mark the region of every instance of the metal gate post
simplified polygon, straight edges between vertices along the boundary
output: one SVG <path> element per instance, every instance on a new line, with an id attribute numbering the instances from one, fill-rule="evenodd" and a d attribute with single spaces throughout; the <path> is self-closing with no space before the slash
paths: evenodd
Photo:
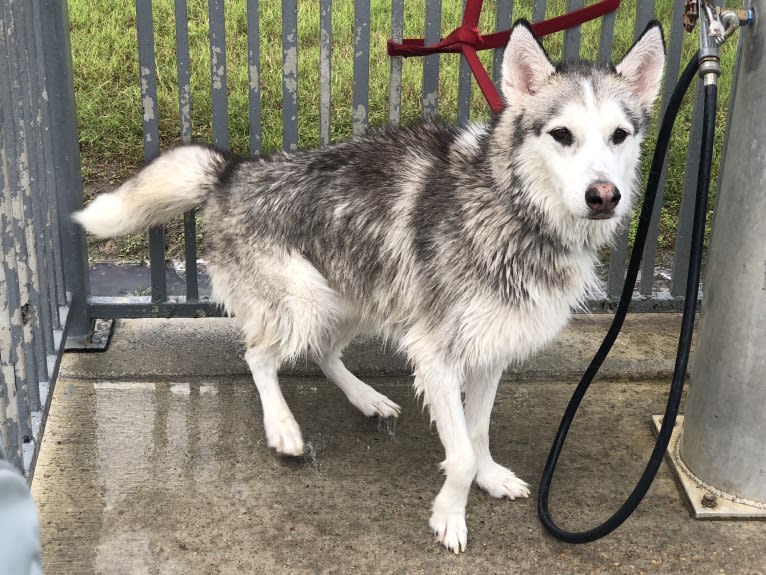
<path id="1" fill-rule="evenodd" d="M 53 158 L 51 163 L 56 177 L 56 194 L 58 202 L 58 211 L 61 216 L 60 226 L 64 279 L 67 291 L 70 295 L 68 329 L 68 340 L 83 341 L 90 337 L 91 323 L 88 311 L 89 283 L 86 239 L 82 228 L 71 220 L 69 214 L 83 208 L 83 187 L 80 166 L 79 141 L 78 135 L 69 32 L 69 22 L 67 2 L 58 0 L 41 0 L 41 13 L 46 15 L 42 22 L 43 32 L 42 36 L 45 64 Z"/>
<path id="2" fill-rule="evenodd" d="M 703 490 L 690 498 L 700 516 L 743 516 L 766 515 L 766 435 L 766 279 L 766 122 L 766 0 L 755 0 L 756 21 L 753 26 L 742 28 L 741 58 L 729 127 L 729 131 L 706 268 L 704 303 L 679 449 L 681 465 L 694 476 Z"/>

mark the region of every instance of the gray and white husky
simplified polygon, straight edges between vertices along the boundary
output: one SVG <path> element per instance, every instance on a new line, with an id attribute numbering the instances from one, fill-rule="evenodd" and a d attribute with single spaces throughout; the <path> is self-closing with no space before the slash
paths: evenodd
<path id="1" fill-rule="evenodd" d="M 504 56 L 501 87 L 507 108 L 486 125 L 460 128 L 437 124 L 386 128 L 323 149 L 242 161 L 203 146 L 183 146 L 166 152 L 114 192 L 100 196 L 75 217 L 87 230 L 100 237 L 116 236 L 157 225 L 199 204 L 205 204 L 204 221 L 213 294 L 239 322 L 246 342 L 245 356 L 261 398 L 267 444 L 281 454 L 298 455 L 305 449 L 300 430 L 280 390 L 277 373 L 280 364 L 307 353 L 365 416 L 397 417 L 400 407 L 355 377 L 341 362 L 341 351 L 357 333 L 375 333 L 396 341 L 414 367 L 414 387 L 429 409 L 447 456 L 441 464 L 446 479 L 433 504 L 430 525 L 442 545 L 456 553 L 466 549 L 465 507 L 472 481 L 496 498 L 528 497 L 528 485 L 490 455 L 488 429 L 498 382 L 506 365 L 524 360 L 552 339 L 598 281 L 593 273 L 599 247 L 612 239 L 631 213 L 641 144 L 659 88 L 664 64 L 664 44 L 660 24 L 652 23 L 618 65 L 552 64 L 526 22 L 515 24 Z"/>

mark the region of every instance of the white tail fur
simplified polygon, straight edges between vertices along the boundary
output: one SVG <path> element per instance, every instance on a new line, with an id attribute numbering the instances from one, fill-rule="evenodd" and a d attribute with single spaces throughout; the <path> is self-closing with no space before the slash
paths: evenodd
<path id="1" fill-rule="evenodd" d="M 218 181 L 219 176 L 228 163 L 222 154 L 212 149 L 200 146 L 181 146 L 163 154 L 122 185 L 114 192 L 100 195 L 83 210 L 71 216 L 89 232 L 100 238 L 115 237 L 142 230 L 148 227 L 161 224 L 203 202 L 208 192 Z"/>

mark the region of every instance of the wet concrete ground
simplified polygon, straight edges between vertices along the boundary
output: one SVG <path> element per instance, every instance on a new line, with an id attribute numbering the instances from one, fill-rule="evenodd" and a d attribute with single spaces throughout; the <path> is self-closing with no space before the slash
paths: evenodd
<path id="1" fill-rule="evenodd" d="M 121 378 L 105 378 L 92 362 L 117 363 L 119 325 L 113 349 L 103 355 L 67 355 L 56 389 L 32 488 L 41 516 L 46 574 L 369 573 L 527 573 L 532 574 L 637 573 L 752 574 L 766 572 L 766 522 L 692 521 L 666 465 L 635 515 L 610 537 L 577 547 L 555 541 L 542 530 L 536 515 L 537 484 L 557 423 L 574 386 L 571 379 L 507 379 L 502 383 L 490 430 L 496 458 L 534 486 L 530 500 L 501 502 L 473 488 L 468 505 L 469 544 L 466 553 L 455 557 L 435 543 L 427 525 L 431 502 L 441 483 L 441 446 L 404 375 L 368 377 L 366 381 L 404 407 L 393 433 L 357 412 L 330 382 L 310 374 L 282 376 L 283 389 L 310 448 L 305 458 L 289 459 L 276 456 L 265 446 L 258 395 L 248 375 L 184 376 L 176 372 L 133 378 L 125 366 Z M 572 431 L 555 480 L 551 505 L 561 524 L 574 528 L 590 527 L 616 509 L 641 472 L 654 442 L 649 416 L 664 410 L 666 382 L 611 380 L 594 384 Z M 179 356 L 205 354 L 180 336 L 154 341 Z M 154 357 L 136 354 L 132 356 L 137 376 Z M 149 323 L 135 323 L 121 332 L 136 338 Z M 237 342 L 218 342 L 236 357 Z"/>

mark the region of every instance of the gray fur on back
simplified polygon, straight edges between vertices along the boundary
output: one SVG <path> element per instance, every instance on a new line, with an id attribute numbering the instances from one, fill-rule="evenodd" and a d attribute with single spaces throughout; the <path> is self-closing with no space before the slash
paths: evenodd
<path id="1" fill-rule="evenodd" d="M 472 128 L 478 134 L 475 143 L 467 146 L 460 138 L 466 131 L 439 123 L 387 129 L 320 150 L 244 162 L 232 168 L 209 200 L 205 219 L 212 259 L 236 265 L 237 251 L 232 249 L 258 245 L 278 246 L 304 256 L 327 280 L 333 289 L 361 303 L 377 315 L 386 316 L 402 308 L 402 295 L 386 288 L 409 282 L 421 293 L 417 315 L 427 314 L 436 325 L 466 288 L 492 293 L 505 303 L 522 306 L 529 298 L 528 287 L 530 280 L 556 290 L 564 288 L 569 273 L 566 258 L 569 248 L 548 223 L 545 213 L 524 200 L 531 191 L 516 177 L 510 187 L 499 185 L 492 176 L 490 148 L 492 131 Z"/>

